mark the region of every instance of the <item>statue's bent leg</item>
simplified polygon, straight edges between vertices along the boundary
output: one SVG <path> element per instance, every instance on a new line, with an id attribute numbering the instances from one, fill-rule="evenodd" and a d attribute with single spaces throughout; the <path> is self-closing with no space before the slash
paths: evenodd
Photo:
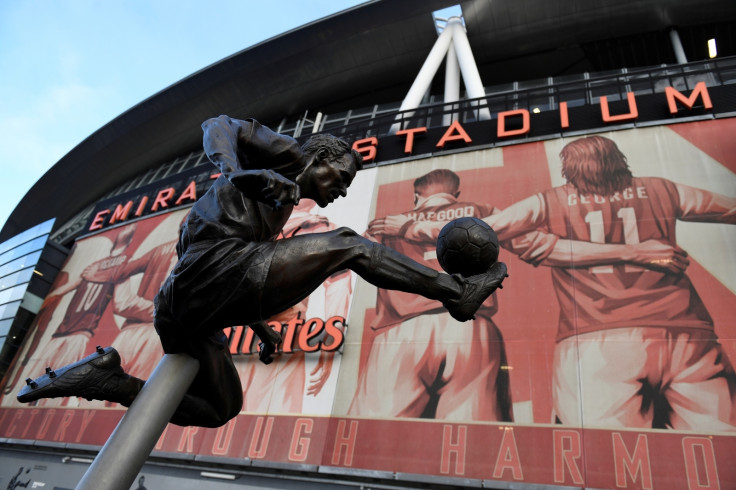
<path id="1" fill-rule="evenodd" d="M 213 328 L 213 332 L 205 337 L 200 334 L 205 329 L 200 329 L 193 334 L 169 318 L 166 301 L 159 296 L 157 302 L 156 327 L 160 335 L 165 352 L 170 353 L 185 352 L 199 361 L 199 371 L 170 421 L 176 425 L 187 426 L 219 427 L 237 415 L 242 408 L 242 390 L 239 377 L 230 353 L 228 340 L 221 329 Z"/>
<path id="2" fill-rule="evenodd" d="M 203 341 L 199 340 L 197 346 L 188 353 L 200 361 L 200 367 L 197 375 L 171 419 L 171 423 L 182 426 L 219 427 L 237 415 L 242 409 L 243 402 L 242 389 L 237 371 L 232 360 L 227 339 L 223 333 Z"/>
<path id="3" fill-rule="evenodd" d="M 172 418 L 171 423 L 184 426 L 193 425 L 208 427 L 219 427 L 238 414 L 242 407 L 242 390 L 237 372 L 232 362 L 226 337 L 221 332 L 207 339 L 197 339 L 186 352 L 201 361 L 198 374 Z M 18 401 L 26 403 L 45 398 L 76 396 L 85 398 L 108 401 L 130 406 L 145 382 L 123 372 L 120 357 L 115 349 L 98 347 L 96 352 L 77 362 L 56 370 L 51 370 L 35 380 L 30 379 L 18 395 Z"/>

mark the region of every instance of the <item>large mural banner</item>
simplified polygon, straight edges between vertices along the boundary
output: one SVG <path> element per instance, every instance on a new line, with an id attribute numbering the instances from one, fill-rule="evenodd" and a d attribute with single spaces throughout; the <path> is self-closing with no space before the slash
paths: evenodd
<path id="1" fill-rule="evenodd" d="M 434 247 L 439 228 L 452 218 L 475 215 L 491 224 L 501 239 L 501 260 L 508 264 L 510 276 L 471 323 L 457 325 L 439 304 L 358 283 L 350 324 L 363 326 L 349 330 L 334 414 L 345 417 L 331 461 L 346 466 L 477 479 L 608 488 L 726 488 L 736 484 L 736 474 L 727 457 L 736 450 L 736 379 L 731 360 L 736 356 L 733 251 L 736 244 L 736 149 L 732 136 L 736 125 L 728 120 L 604 133 L 457 154 L 379 168 L 368 233 L 376 239 L 438 270 Z"/>
<path id="2" fill-rule="evenodd" d="M 178 228 L 187 211 L 179 211 L 118 227 L 78 241 L 43 304 L 28 338 L 7 378 L 2 406 L 16 405 L 15 396 L 25 378 L 34 378 L 43 373 L 46 367 L 57 368 L 76 361 L 93 352 L 96 346 L 112 345 L 120 352 L 124 367 L 129 374 L 143 379 L 147 378 L 163 354 L 153 323 L 153 298 L 176 261 L 176 246 Z M 76 407 L 105 406 L 100 403 L 72 398 L 38 400 L 37 407 Z"/>
<path id="3" fill-rule="evenodd" d="M 439 271 L 435 248 L 437 233 L 447 221 L 468 215 L 485 220 L 497 231 L 510 276 L 469 323 L 456 323 L 439 303 L 405 293 L 377 289 L 348 271 L 336 274 L 300 304 L 268 320 L 285 340 L 271 365 L 258 362 L 258 341 L 245 325 L 229 327 L 230 349 L 240 374 L 245 403 L 241 414 L 217 430 L 169 425 L 156 450 L 226 458 L 249 464 L 261 461 L 394 473 L 399 478 L 453 477 L 462 479 L 593 488 L 731 488 L 736 486 L 736 376 L 731 362 L 736 358 L 736 148 L 736 118 L 583 135 L 437 156 L 360 171 L 346 198 L 322 210 L 306 199 L 295 210 L 280 238 L 346 226 Z M 7 377 L 0 406 L 0 437 L 102 445 L 122 415 L 121 407 L 76 399 L 43 400 L 32 406 L 19 405 L 14 398 L 25 378 L 83 357 L 98 345 L 114 345 L 121 353 L 126 370 L 145 379 L 162 354 L 151 320 L 153 295 L 175 260 L 174 244 L 185 209 L 114 228 L 80 239 L 37 318 L 34 330 Z"/>

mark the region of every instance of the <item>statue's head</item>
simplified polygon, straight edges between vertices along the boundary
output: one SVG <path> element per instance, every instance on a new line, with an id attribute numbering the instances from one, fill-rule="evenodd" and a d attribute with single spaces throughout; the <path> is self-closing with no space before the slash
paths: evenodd
<path id="1" fill-rule="evenodd" d="M 351 149 L 350 145 L 344 140 L 328 134 L 319 134 L 308 139 L 302 147 L 306 162 L 306 167 L 297 178 L 302 197 L 313 199 L 320 207 L 324 207 L 339 197 L 344 197 L 358 170 L 362 168 L 362 156 L 356 151 Z"/>
<path id="2" fill-rule="evenodd" d="M 632 175 L 625 156 L 611 139 L 596 135 L 575 140 L 569 143 L 561 150 L 562 176 L 582 194 L 596 194 L 602 196 L 611 195 L 631 185 Z"/>

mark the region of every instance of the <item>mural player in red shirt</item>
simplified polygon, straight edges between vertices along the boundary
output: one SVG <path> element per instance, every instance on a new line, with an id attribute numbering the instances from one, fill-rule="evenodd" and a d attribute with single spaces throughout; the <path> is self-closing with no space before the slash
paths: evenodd
<path id="1" fill-rule="evenodd" d="M 440 302 L 398 291 L 378 289 L 376 304 L 376 316 L 369 327 L 378 332 L 372 343 L 366 363 L 361 366 L 357 389 L 347 413 L 353 416 L 429 418 L 452 420 L 467 420 L 512 421 L 512 414 L 508 372 L 501 369 L 506 363 L 502 334 L 491 318 L 499 308 L 494 294 L 486 300 L 468 325 L 462 325 L 445 310 Z M 402 214 L 410 224 L 411 220 L 471 217 L 481 218 L 491 213 L 491 207 L 483 204 L 460 201 L 460 177 L 450 169 L 436 169 L 414 180 L 414 207 Z M 409 241 L 400 235 L 370 237 L 428 267 L 441 270 L 436 258 L 436 240 Z"/>

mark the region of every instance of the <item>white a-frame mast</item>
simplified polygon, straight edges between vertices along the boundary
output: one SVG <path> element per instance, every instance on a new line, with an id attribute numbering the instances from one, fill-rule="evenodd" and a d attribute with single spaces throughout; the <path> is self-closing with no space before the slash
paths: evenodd
<path id="1" fill-rule="evenodd" d="M 461 73 L 464 82 L 468 98 L 472 99 L 485 97 L 485 92 L 473 54 L 468 41 L 462 18 L 455 16 L 449 18 L 445 27 L 437 39 L 398 110 L 403 111 L 410 111 L 417 108 L 420 104 L 443 60 L 446 59 L 446 70 L 444 98 L 446 103 L 458 102 L 460 95 L 460 86 L 459 79 Z M 489 108 L 481 108 L 478 115 L 479 120 L 487 120 L 491 118 Z M 391 127 L 391 133 L 401 129 L 398 123 Z M 449 125 L 452 114 L 447 114 L 445 123 Z"/>

